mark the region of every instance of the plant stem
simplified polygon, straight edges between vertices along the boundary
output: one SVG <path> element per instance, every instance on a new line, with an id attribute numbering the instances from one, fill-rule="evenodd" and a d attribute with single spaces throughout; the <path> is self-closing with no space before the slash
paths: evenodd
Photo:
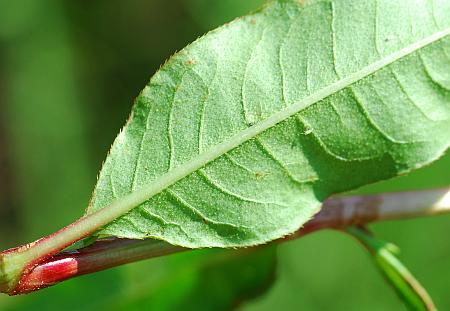
<path id="1" fill-rule="evenodd" d="M 395 290 L 399 296 L 410 310 L 421 311 L 435 311 L 437 310 L 431 298 L 425 289 L 413 275 L 396 256 L 400 253 L 398 247 L 390 243 L 381 240 L 373 236 L 366 228 L 360 227 L 350 227 L 345 230 L 358 240 L 369 252 L 375 264 L 387 281 Z"/>
<path id="2" fill-rule="evenodd" d="M 47 287 L 76 276 L 95 272 L 123 264 L 182 251 L 189 249 L 171 245 L 162 241 L 150 240 L 132 240 L 113 238 L 112 239 L 100 240 L 88 247 L 73 251 L 52 254 L 44 259 L 27 266 L 29 268 L 17 272 L 20 276 L 18 281 L 11 285 L 1 287 L 2 280 L 0 277 L 0 289 L 9 294 L 21 294 Z M 450 188 L 442 189 L 361 196 L 333 198 L 326 201 L 321 211 L 301 229 L 289 236 L 278 240 L 278 242 L 295 239 L 321 229 L 342 229 L 350 226 L 361 225 L 381 220 L 401 219 L 420 216 L 433 215 L 450 212 Z M 15 254 L 18 249 L 12 249 L 1 254 L 4 258 L 11 254 Z M 0 270 L 0 276 L 5 273 Z M 42 239 L 35 242 L 40 244 Z"/>
<path id="3" fill-rule="evenodd" d="M 153 240 L 139 240 L 119 239 L 116 238 L 99 240 L 92 245 L 80 250 L 64 252 L 58 254 L 38 265 L 29 273 L 23 276 L 15 290 L 17 294 L 32 292 L 42 288 L 47 287 L 73 277 L 96 272 L 120 265 L 145 259 L 152 257 L 157 257 L 187 250 L 186 248 L 178 247 L 161 241 Z"/>
<path id="4" fill-rule="evenodd" d="M 337 197 L 329 199 L 325 202 L 320 212 L 301 229 L 292 235 L 287 237 L 287 239 L 294 239 L 307 233 L 327 228 L 330 229 L 341 229 L 353 226 L 363 225 L 378 221 L 403 219 L 448 213 L 450 213 L 450 188 L 440 188 L 442 189 L 425 190 L 421 191 L 389 193 L 373 195 L 344 197 Z"/>

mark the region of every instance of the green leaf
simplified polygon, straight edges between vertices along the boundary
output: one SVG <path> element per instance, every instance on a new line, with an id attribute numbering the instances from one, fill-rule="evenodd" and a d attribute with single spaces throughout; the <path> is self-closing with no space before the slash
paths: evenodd
<path id="1" fill-rule="evenodd" d="M 450 14 L 449 1 L 309 1 L 272 1 L 259 11 L 212 31 L 173 56 L 155 75 L 137 98 L 130 119 L 115 141 L 102 169 L 87 213 L 91 213 L 133 192 L 133 196 L 114 215 L 126 214 L 104 227 L 96 234 L 135 238 L 156 238 L 187 247 L 228 247 L 261 244 L 288 234 L 298 229 L 318 211 L 323 200 L 332 194 L 405 173 L 430 163 L 440 157 L 450 145 Z"/>

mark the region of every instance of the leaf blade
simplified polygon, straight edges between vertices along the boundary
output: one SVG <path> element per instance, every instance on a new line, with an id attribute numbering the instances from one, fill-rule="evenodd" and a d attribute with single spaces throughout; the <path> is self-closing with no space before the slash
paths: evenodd
<path id="1" fill-rule="evenodd" d="M 410 108 L 409 97 L 394 95 L 401 87 L 408 96 L 410 91 L 399 79 L 408 75 L 397 72 L 416 66 L 418 50 L 448 50 L 450 28 L 436 31 L 436 25 L 429 27 L 427 34 L 410 38 L 392 53 L 390 45 L 386 43 L 385 58 L 380 51 L 359 53 L 359 70 L 354 71 L 355 63 L 345 69 L 351 73 L 339 80 L 339 75 L 346 72 L 337 63 L 348 60 L 347 56 L 340 61 L 334 48 L 339 46 L 338 23 L 335 15 L 339 6 L 353 5 L 347 1 L 314 2 L 301 8 L 296 1 L 275 1 L 263 10 L 219 29 L 200 39 L 168 61 L 154 77 L 138 98 L 129 122 L 114 144 L 101 172 L 89 213 L 99 209 L 114 200 L 132 193 L 142 205 L 104 228 L 100 234 L 134 238 L 158 237 L 174 244 L 191 247 L 214 246 L 245 246 L 263 243 L 294 231 L 316 212 L 324 198 L 332 193 L 351 189 L 367 183 L 394 176 L 430 162 L 440 156 L 448 147 L 449 115 L 445 77 L 437 68 L 431 72 L 445 78 L 428 80 L 444 81 L 444 89 L 437 92 L 432 106 L 441 109 L 443 120 L 435 120 L 420 109 Z M 300 53 L 289 56 L 306 38 L 295 38 L 297 27 L 317 20 L 318 34 L 325 31 L 320 25 L 329 18 L 328 48 L 317 66 L 313 61 L 319 56 L 307 54 L 302 60 Z M 413 109 L 410 125 L 423 120 L 422 128 L 406 131 L 398 116 Z M 392 97 L 397 102 L 395 108 L 386 109 L 386 97 Z M 434 137 L 423 137 L 424 130 L 435 133 Z M 317 81 L 310 81 L 310 71 L 316 72 Z M 296 73 L 299 77 L 304 69 L 307 75 L 292 79 Z M 121 215 L 134 207 L 121 209 Z M 302 63 L 301 71 L 293 60 Z M 393 90 L 393 81 L 401 86 Z M 269 84 L 260 79 L 259 74 L 268 80 Z M 340 126 L 330 126 L 332 120 Z M 276 79 L 279 86 L 271 86 Z M 294 67 L 291 73 L 286 65 Z"/>

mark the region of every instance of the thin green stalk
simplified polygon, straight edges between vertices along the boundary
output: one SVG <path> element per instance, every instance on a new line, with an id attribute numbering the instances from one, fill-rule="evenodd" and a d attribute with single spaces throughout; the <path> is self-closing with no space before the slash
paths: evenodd
<path id="1" fill-rule="evenodd" d="M 372 256 L 374 262 L 385 278 L 393 287 L 409 309 L 415 311 L 435 311 L 437 310 L 430 296 L 420 283 L 396 256 L 400 250 L 394 245 L 378 239 L 372 235 L 366 229 L 359 227 L 352 227 L 345 230 L 362 243 Z"/>

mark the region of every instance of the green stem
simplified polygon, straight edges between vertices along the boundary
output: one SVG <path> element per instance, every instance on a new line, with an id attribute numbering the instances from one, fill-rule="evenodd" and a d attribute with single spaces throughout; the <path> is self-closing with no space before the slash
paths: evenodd
<path id="1" fill-rule="evenodd" d="M 371 254 L 376 265 L 382 273 L 387 281 L 392 285 L 400 297 L 411 310 L 416 311 L 435 311 L 437 310 L 432 300 L 429 295 L 420 283 L 395 255 L 399 253 L 399 249 L 394 245 L 378 239 L 369 233 L 366 229 L 358 227 L 352 227 L 345 230 L 362 243 Z"/>

